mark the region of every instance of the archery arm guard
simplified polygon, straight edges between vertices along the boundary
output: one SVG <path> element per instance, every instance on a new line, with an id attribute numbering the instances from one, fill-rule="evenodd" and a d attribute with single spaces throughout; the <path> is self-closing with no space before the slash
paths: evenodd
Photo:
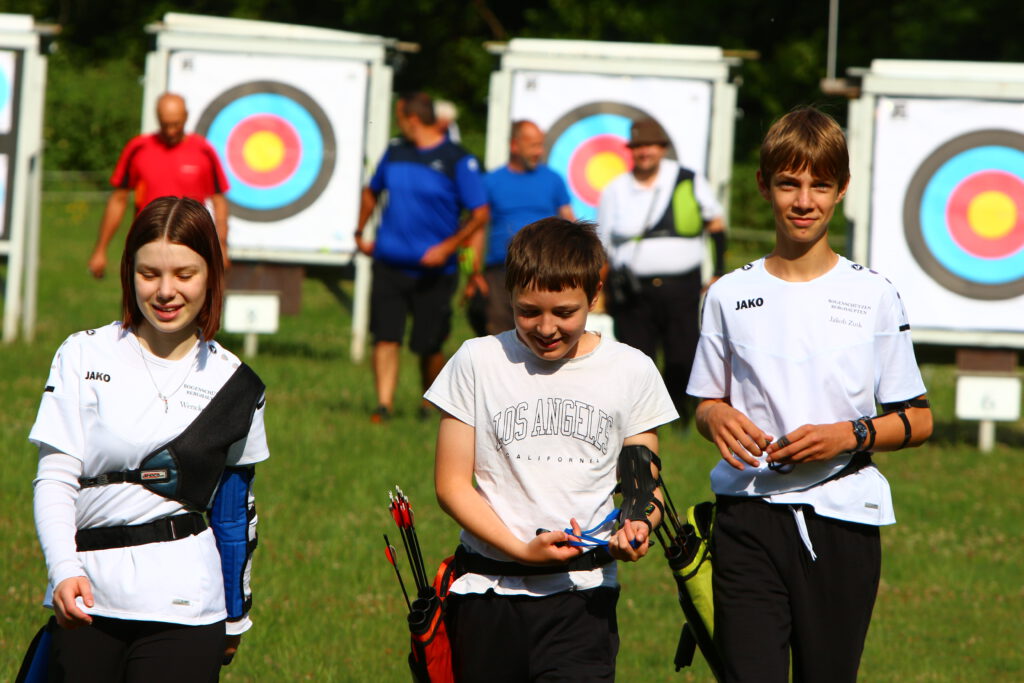
<path id="1" fill-rule="evenodd" d="M 927 399 L 918 397 L 909 400 L 887 403 L 882 404 L 883 413 L 880 417 L 893 413 L 897 414 L 903 424 L 904 430 L 904 438 L 897 450 L 905 448 L 912 438 L 912 434 L 911 423 L 905 412 L 907 408 L 929 408 L 930 404 Z"/>
<path id="2" fill-rule="evenodd" d="M 227 614 L 227 635 L 238 635 L 252 626 L 247 616 L 253 602 L 249 585 L 252 555 L 257 545 L 256 525 L 257 521 L 252 485 L 254 477 L 254 467 L 228 467 L 224 472 L 210 512 L 210 522 L 221 558 Z"/>
<path id="3" fill-rule="evenodd" d="M 660 477 L 661 461 L 648 447 L 641 445 L 629 445 L 623 447 L 620 453 L 618 463 L 619 486 L 622 496 L 621 510 L 619 518 L 620 523 L 631 521 L 643 521 L 651 528 L 651 523 L 648 517 L 657 508 L 663 518 L 665 505 L 655 496 L 655 492 L 662 482 Z M 650 471 L 652 462 L 659 472 L 657 478 Z"/>

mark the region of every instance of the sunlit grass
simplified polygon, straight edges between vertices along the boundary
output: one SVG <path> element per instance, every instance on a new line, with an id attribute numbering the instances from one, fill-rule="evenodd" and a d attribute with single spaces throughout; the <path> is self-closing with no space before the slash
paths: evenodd
<path id="1" fill-rule="evenodd" d="M 257 490 L 261 525 L 254 580 L 256 625 L 222 679 L 229 681 L 407 681 L 407 638 L 400 590 L 383 553 L 383 532 L 398 540 L 386 508 L 386 491 L 398 482 L 413 500 L 424 556 L 434 564 L 454 548 L 458 530 L 434 503 L 431 480 L 436 423 L 416 419 L 418 384 L 413 357 L 404 356 L 397 415 L 387 426 L 370 425 L 367 415 L 374 403 L 370 368 L 349 362 L 350 317 L 320 280 L 306 281 L 302 315 L 283 319 L 280 334 L 261 340 L 260 355 L 251 363 L 268 385 L 267 427 L 273 458 L 258 469 Z M 974 447 L 974 425 L 953 422 L 953 370 L 940 365 L 924 368 L 938 423 L 937 438 L 919 450 L 878 457 L 893 487 L 899 524 L 884 530 L 883 580 L 863 661 L 862 681 L 1024 681 L 1021 615 L 1024 610 L 1024 553 L 1019 521 L 1024 515 L 1020 470 L 1024 424 L 1000 425 L 1000 445 L 992 454 L 980 455 Z M 4 409 L 0 415 L 0 599 L 0 680 L 12 680 L 21 652 L 46 615 L 39 606 L 46 574 L 31 520 L 31 488 L 36 456 L 26 440 L 53 352 L 69 332 L 103 324 L 118 317 L 119 287 L 115 278 L 94 282 L 84 268 L 102 207 L 92 204 L 44 204 L 43 262 L 36 343 L 0 347 L 0 380 Z M 621 568 L 619 680 L 626 681 L 710 681 L 703 663 L 676 675 L 671 666 L 681 615 L 666 565 L 656 553 L 640 564 Z M 665 478 L 678 505 L 707 498 L 707 472 L 717 459 L 709 446 L 693 434 L 669 428 L 662 433 Z M 755 246 L 738 244 L 729 257 L 733 267 L 756 255 Z M 446 350 L 452 352 L 468 330 L 458 313 L 456 331 Z M 241 339 L 224 334 L 222 342 L 240 352 Z"/>

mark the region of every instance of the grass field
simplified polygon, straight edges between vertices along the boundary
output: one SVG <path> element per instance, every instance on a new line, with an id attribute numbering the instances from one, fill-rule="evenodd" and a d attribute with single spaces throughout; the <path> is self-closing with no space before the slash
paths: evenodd
<path id="1" fill-rule="evenodd" d="M 404 355 L 397 415 L 387 426 L 370 425 L 367 416 L 374 403 L 370 367 L 349 362 L 350 318 L 322 279 L 305 282 L 303 313 L 283 320 L 279 334 L 261 340 L 259 356 L 250 362 L 268 385 L 267 429 L 273 458 L 257 470 L 260 547 L 255 558 L 255 624 L 223 681 L 407 681 L 407 639 L 400 591 L 382 552 L 382 532 L 397 537 L 387 511 L 386 491 L 397 482 L 411 495 L 425 556 L 434 564 L 456 545 L 456 529 L 434 503 L 431 479 L 435 422 L 416 419 L 418 385 L 413 358 Z M 883 579 L 862 665 L 862 681 L 1024 681 L 1021 615 L 1024 610 L 1024 550 L 1021 457 L 1024 453 L 1024 421 L 1000 426 L 996 451 L 983 455 L 974 448 L 975 425 L 954 422 L 953 368 L 929 364 L 923 368 L 937 420 L 936 436 L 921 449 L 877 458 L 893 486 L 899 524 L 883 530 L 884 558 Z M 54 349 L 70 332 L 103 324 L 118 317 L 119 285 L 112 278 L 97 283 L 87 276 L 85 263 L 102 206 L 80 202 L 43 204 L 43 261 L 36 342 L 0 348 L 0 457 L 5 465 L 0 470 L 0 680 L 12 680 L 25 645 L 47 614 L 39 607 L 46 577 L 31 518 L 31 487 L 36 455 L 26 440 Z M 681 619 L 668 569 L 657 550 L 645 561 L 621 569 L 619 680 L 626 681 L 711 681 L 702 659 L 693 670 L 675 673 L 671 664 Z M 695 435 L 668 428 L 661 436 L 665 478 L 678 505 L 708 497 L 707 472 L 717 459 L 708 444 Z M 452 352 L 468 331 L 459 314 L 447 351 Z M 240 352 L 241 339 L 226 334 L 221 341 Z M 745 257 L 738 251 L 729 258 L 735 266 Z"/>

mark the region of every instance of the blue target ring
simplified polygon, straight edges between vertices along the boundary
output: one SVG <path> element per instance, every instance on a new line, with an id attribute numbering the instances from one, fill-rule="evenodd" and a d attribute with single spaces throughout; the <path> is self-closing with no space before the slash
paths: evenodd
<path id="1" fill-rule="evenodd" d="M 312 98 L 292 86 L 278 82 L 260 81 L 238 85 L 215 98 L 204 112 L 197 127 L 197 132 L 205 136 L 224 161 L 230 187 L 226 195 L 233 215 L 253 221 L 276 221 L 297 214 L 313 203 L 326 187 L 333 172 L 336 153 L 334 136 L 329 122 L 323 111 Z M 244 163 L 243 156 L 229 146 L 240 144 L 234 133 L 254 120 L 270 120 L 278 119 L 296 136 L 299 149 L 297 166 L 281 182 L 271 185 L 257 184 L 246 179 L 253 177 L 254 169 L 232 167 L 234 163 Z"/>
<path id="2" fill-rule="evenodd" d="M 974 174 L 998 169 L 1024 179 L 1024 151 L 1000 146 L 986 146 L 972 149 L 958 154 L 942 165 L 925 187 L 921 207 L 921 227 L 926 244 L 941 264 L 959 277 L 988 285 L 1004 284 L 1021 278 L 1024 273 L 1024 250 L 1000 259 L 980 258 L 966 252 L 953 239 L 947 227 L 946 202 L 963 180 Z"/>
<path id="3" fill-rule="evenodd" d="M 1024 180 L 1024 134 L 1004 130 L 985 130 L 962 135 L 942 145 L 926 158 L 910 181 L 904 204 L 904 233 L 912 254 L 929 276 L 950 291 L 973 298 L 992 300 L 1011 298 L 1024 294 L 1024 249 L 1000 248 L 998 253 L 987 256 L 973 253 L 956 239 L 956 226 L 951 223 L 951 216 L 959 210 L 952 202 L 953 197 L 978 194 L 976 187 L 985 188 L 986 178 L 1000 176 Z M 1024 206 L 1024 196 L 1006 197 L 1019 207 Z M 1005 192 L 1005 186 L 992 186 L 993 191 Z M 1015 230 L 1021 229 L 1019 222 Z"/>
<path id="4" fill-rule="evenodd" d="M 209 142 L 216 148 L 222 159 L 228 158 L 228 141 L 233 130 L 246 118 L 257 112 L 279 116 L 290 123 L 298 135 L 301 145 L 301 161 L 293 174 L 285 182 L 273 187 L 258 187 L 243 183 L 236 169 L 226 163 L 226 171 L 231 187 L 226 195 L 232 202 L 256 210 L 274 209 L 295 202 L 308 190 L 315 180 L 323 161 L 323 138 L 313 117 L 295 101 L 280 95 L 268 93 L 261 93 L 243 97 L 226 106 L 214 119 L 206 136 Z"/>
<path id="5" fill-rule="evenodd" d="M 546 136 L 548 165 L 566 180 L 574 213 L 578 218 L 592 220 L 596 219 L 598 198 L 606 182 L 611 180 L 608 172 L 612 167 L 624 172 L 631 168 L 632 160 L 626 148 L 633 122 L 652 117 L 642 110 L 626 104 L 610 102 L 594 102 L 572 109 L 557 120 L 551 127 Z M 666 154 L 668 158 L 675 158 L 674 150 L 670 145 Z M 622 158 L 621 165 L 615 158 Z"/>

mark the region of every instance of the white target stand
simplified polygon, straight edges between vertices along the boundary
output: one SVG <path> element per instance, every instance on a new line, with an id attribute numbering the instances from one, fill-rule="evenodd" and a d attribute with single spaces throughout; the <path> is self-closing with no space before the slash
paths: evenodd
<path id="1" fill-rule="evenodd" d="M 243 355 L 248 358 L 256 357 L 258 350 L 258 334 L 273 334 L 278 332 L 280 308 L 280 296 L 277 292 L 232 290 L 225 293 L 223 320 L 223 326 L 226 332 L 244 335 Z"/>
<path id="2" fill-rule="evenodd" d="M 388 63 L 389 53 L 416 49 L 395 39 L 337 30 L 267 22 L 170 13 L 146 30 L 155 35 L 155 49 L 147 55 L 142 117 L 144 131 L 156 131 L 155 104 L 160 94 L 169 90 L 184 96 L 189 113 L 186 131 L 202 134 L 218 153 L 231 186 L 226 195 L 230 209 L 228 246 L 232 262 L 257 268 L 269 263 L 293 271 L 302 266 L 352 266 L 355 274 L 351 354 L 356 362 L 364 356 L 369 319 L 370 261 L 356 256 L 354 236 L 362 187 L 386 148 L 390 132 L 392 70 Z M 292 298 L 284 298 L 283 313 L 295 312 Z"/>
<path id="3" fill-rule="evenodd" d="M 962 420 L 975 420 L 979 422 L 978 437 L 978 447 L 981 452 L 989 452 L 994 448 L 996 433 L 996 421 L 1010 422 L 1018 420 L 1021 414 L 1021 379 L 1017 371 L 1018 355 L 1015 351 L 980 349 L 976 350 L 959 350 L 957 354 L 956 417 Z"/>
<path id="4" fill-rule="evenodd" d="M 0 256 L 6 260 L 7 270 L 4 286 L 3 341 L 10 344 L 18 337 L 19 327 L 24 340 L 32 341 L 35 329 L 39 253 L 40 205 L 42 169 L 42 137 L 47 61 L 40 51 L 41 37 L 55 34 L 55 27 L 35 24 L 31 15 L 0 14 Z"/>

